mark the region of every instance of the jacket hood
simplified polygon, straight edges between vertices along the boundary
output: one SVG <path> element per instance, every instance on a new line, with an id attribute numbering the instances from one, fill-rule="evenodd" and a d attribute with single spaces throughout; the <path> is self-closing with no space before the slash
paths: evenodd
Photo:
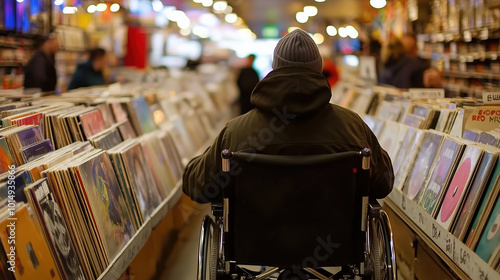
<path id="1" fill-rule="evenodd" d="M 331 98 L 331 89 L 329 83 L 322 74 L 308 68 L 299 66 L 285 66 L 272 71 L 262 80 L 256 86 L 251 95 L 251 102 L 260 110 L 267 112 L 271 112 L 275 109 L 282 111 L 285 107 L 287 112 L 301 116 L 305 116 L 314 114 L 328 105 Z"/>

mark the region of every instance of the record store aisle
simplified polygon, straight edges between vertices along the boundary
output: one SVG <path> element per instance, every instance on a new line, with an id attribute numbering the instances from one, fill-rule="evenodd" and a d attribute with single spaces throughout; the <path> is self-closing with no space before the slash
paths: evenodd
<path id="1" fill-rule="evenodd" d="M 184 226 L 180 233 L 173 249 L 163 266 L 163 271 L 159 280 L 195 280 L 197 276 L 197 255 L 201 225 L 204 216 L 210 213 L 210 205 L 206 203 L 201 211 L 193 214 L 190 219 L 188 224 Z"/>

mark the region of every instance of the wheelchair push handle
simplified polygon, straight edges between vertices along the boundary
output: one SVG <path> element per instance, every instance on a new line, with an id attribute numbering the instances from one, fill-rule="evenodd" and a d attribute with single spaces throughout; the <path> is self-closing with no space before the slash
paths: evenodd
<path id="1" fill-rule="evenodd" d="M 362 162 L 362 166 L 363 170 L 367 170 L 370 169 L 371 150 L 370 149 L 365 147 L 360 153 L 362 156 L 363 157 Z"/>
<path id="2" fill-rule="evenodd" d="M 225 172 L 229 172 L 230 170 L 230 159 L 232 156 L 232 151 L 231 153 L 228 149 L 224 149 L 221 153 L 222 161 L 222 171 Z"/>

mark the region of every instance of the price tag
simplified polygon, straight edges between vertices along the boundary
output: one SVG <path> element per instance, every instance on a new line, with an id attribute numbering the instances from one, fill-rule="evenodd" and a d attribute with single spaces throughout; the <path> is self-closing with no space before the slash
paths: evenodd
<path id="1" fill-rule="evenodd" d="M 500 92 L 484 92 L 482 93 L 483 97 L 483 103 L 486 104 L 500 104 Z"/>
<path id="2" fill-rule="evenodd" d="M 410 89 L 409 90 L 409 94 L 411 99 L 436 99 L 443 98 L 445 97 L 445 93 L 444 89 L 430 89 L 416 88 L 412 88 Z"/>
<path id="3" fill-rule="evenodd" d="M 471 42 L 472 40 L 472 36 L 470 31 L 464 31 L 463 35 L 465 43 L 466 42 Z"/>
<path id="4" fill-rule="evenodd" d="M 481 29 L 479 36 L 480 40 L 487 40 L 489 35 L 489 32 L 487 28 L 482 28 L 484 29 Z"/>

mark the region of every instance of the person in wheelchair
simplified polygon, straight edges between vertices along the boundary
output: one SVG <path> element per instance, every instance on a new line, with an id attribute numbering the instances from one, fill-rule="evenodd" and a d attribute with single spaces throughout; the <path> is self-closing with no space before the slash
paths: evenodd
<path id="1" fill-rule="evenodd" d="M 183 175 L 183 191 L 193 200 L 199 203 L 210 203 L 220 199 L 225 177 L 221 170 L 221 150 L 226 149 L 233 151 L 245 150 L 257 153 L 274 154 L 310 154 L 333 153 L 348 151 L 359 151 L 366 147 L 371 148 L 371 181 L 370 198 L 383 198 L 391 192 L 394 176 L 391 161 L 387 153 L 382 149 L 373 133 L 360 117 L 352 111 L 330 103 L 331 89 L 327 80 L 322 74 L 322 59 L 317 46 L 309 34 L 301 29 L 297 29 L 284 36 L 275 47 L 272 66 L 273 70 L 261 81 L 256 86 L 251 95 L 251 101 L 256 108 L 247 113 L 228 122 L 210 147 L 201 155 L 191 160 L 187 166 Z"/>
<path id="2" fill-rule="evenodd" d="M 391 161 L 369 128 L 357 114 L 347 109 L 329 103 L 331 96 L 331 87 L 322 73 L 322 60 L 317 46 L 309 34 L 298 28 L 280 39 L 274 51 L 273 70 L 252 90 L 251 101 L 256 108 L 228 122 L 210 147 L 203 154 L 189 161 L 183 175 L 183 191 L 193 200 L 200 203 L 211 203 L 215 219 L 209 216 L 204 219 L 200 240 L 198 280 L 241 279 L 275 279 L 270 276 L 279 273 L 278 280 L 306 279 L 344 279 L 346 275 L 361 276 L 365 279 L 395 279 L 395 265 L 389 221 L 379 206 L 374 208 L 368 202 L 388 195 L 392 189 L 394 177 Z M 258 265 L 275 268 L 259 272 L 252 272 L 239 265 Z M 333 276 L 320 267 L 341 266 L 342 270 Z"/>

